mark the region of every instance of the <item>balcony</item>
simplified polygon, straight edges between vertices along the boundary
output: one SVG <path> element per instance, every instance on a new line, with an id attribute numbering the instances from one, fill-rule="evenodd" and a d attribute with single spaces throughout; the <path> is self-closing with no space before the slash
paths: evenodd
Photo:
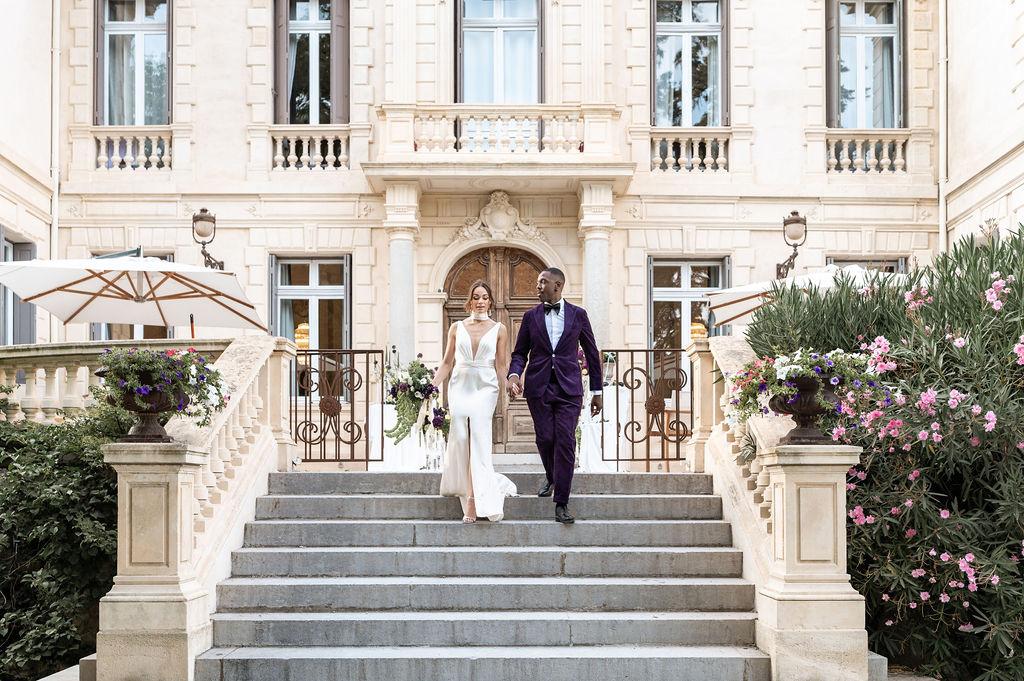
<path id="1" fill-rule="evenodd" d="M 269 134 L 273 155 L 271 165 L 273 172 L 332 172 L 349 169 L 349 147 L 350 129 L 348 125 L 276 125 L 271 127 Z"/>
<path id="2" fill-rule="evenodd" d="M 702 127 L 692 128 L 658 127 L 650 130 L 651 160 L 651 172 L 664 174 L 725 173 L 729 172 L 729 156 L 732 134 L 730 128 L 716 128 Z"/>
<path id="3" fill-rule="evenodd" d="M 81 182 L 99 186 L 122 187 L 127 180 L 134 186 L 165 186 L 174 177 L 180 177 L 191 169 L 191 127 L 184 125 L 146 125 L 142 126 L 71 126 L 69 130 L 71 147 L 68 181 L 73 184 L 67 190 L 76 191 L 74 183 Z"/>
<path id="4" fill-rule="evenodd" d="M 534 191 L 573 191 L 580 178 L 612 181 L 621 192 L 633 173 L 634 165 L 625 161 L 619 149 L 617 122 L 619 111 L 614 106 L 546 105 L 453 104 L 449 105 L 386 105 L 378 108 L 380 136 L 376 161 L 362 165 L 375 190 L 382 190 L 388 181 L 417 179 L 426 191 L 466 190 L 467 185 L 482 191 L 515 188 L 517 181 Z"/>
<path id="5" fill-rule="evenodd" d="M 907 130 L 851 130 L 841 129 L 828 131 L 826 138 L 826 163 L 827 173 L 832 174 L 840 173 L 898 175 L 907 173 L 907 147 L 911 133 Z"/>

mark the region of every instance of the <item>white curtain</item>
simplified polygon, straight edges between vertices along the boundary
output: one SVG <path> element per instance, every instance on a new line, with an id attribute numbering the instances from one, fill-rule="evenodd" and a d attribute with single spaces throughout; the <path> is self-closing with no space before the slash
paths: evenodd
<path id="1" fill-rule="evenodd" d="M 135 36 L 130 34 L 109 35 L 107 62 L 107 125 L 137 125 L 135 118 Z"/>
<path id="2" fill-rule="evenodd" d="M 538 103 L 537 33 L 535 28 L 528 30 L 504 30 L 503 61 L 504 93 L 501 93 L 501 102 L 519 104 Z"/>
<path id="3" fill-rule="evenodd" d="M 867 93 L 867 106 L 870 118 L 869 127 L 895 127 L 895 91 L 894 66 L 894 39 L 890 37 L 874 37 L 866 48 L 870 48 L 869 55 L 871 62 L 869 71 L 871 83 Z"/>
<path id="4" fill-rule="evenodd" d="M 291 103 L 294 97 L 293 86 L 295 77 L 296 67 L 297 43 L 298 45 L 299 34 L 289 34 L 288 61 L 287 60 L 288 71 L 288 79 L 287 94 L 289 105 L 289 111 L 291 108 Z"/>

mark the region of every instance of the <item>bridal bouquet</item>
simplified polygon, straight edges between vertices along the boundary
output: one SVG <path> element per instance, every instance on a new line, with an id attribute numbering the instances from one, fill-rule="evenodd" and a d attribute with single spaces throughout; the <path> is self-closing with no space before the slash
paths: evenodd
<path id="1" fill-rule="evenodd" d="M 419 356 L 405 367 L 397 370 L 389 370 L 386 379 L 387 390 L 386 402 L 395 405 L 397 418 L 395 425 L 384 433 L 397 444 L 410 435 L 414 427 L 418 428 L 421 437 L 447 437 L 449 420 L 446 410 L 440 407 L 437 400 L 439 390 L 432 385 L 434 371 L 425 366 Z"/>

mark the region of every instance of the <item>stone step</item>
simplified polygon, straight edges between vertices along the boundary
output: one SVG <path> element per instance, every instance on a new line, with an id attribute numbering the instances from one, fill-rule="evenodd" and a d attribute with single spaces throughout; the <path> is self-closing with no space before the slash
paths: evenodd
<path id="1" fill-rule="evenodd" d="M 435 472 L 388 473 L 379 472 L 289 472 L 270 474 L 269 489 L 270 494 L 414 494 L 437 495 L 439 488 L 441 473 Z M 576 494 L 712 494 L 712 476 L 704 474 L 669 473 L 576 473 L 573 478 L 572 491 Z M 520 495 L 526 496 L 535 495 L 544 482 L 544 473 L 511 472 L 506 474 L 516 485 Z"/>
<path id="2" fill-rule="evenodd" d="M 543 646 L 620 645 L 626 642 L 640 642 L 648 646 L 709 645 L 754 646 L 755 614 L 747 612 L 553 612 L 501 611 L 483 612 L 416 611 L 412 612 L 272 613 L 218 613 L 213 616 L 214 647 L 261 646 Z"/>
<path id="3" fill-rule="evenodd" d="M 550 610 L 554 611 L 649 610 L 748 611 L 753 609 L 754 589 L 752 584 L 740 578 L 626 578 L 536 577 L 525 578 L 493 577 L 231 577 L 217 585 L 219 612 L 274 610 L 325 612 L 341 610 Z"/>
<path id="4" fill-rule="evenodd" d="M 518 681 L 538 679 L 585 679 L 589 681 L 620 681 L 624 679 L 651 681 L 768 681 L 771 676 L 769 657 L 755 648 L 728 646 L 685 646 L 667 647 L 621 645 L 617 646 L 468 647 L 462 648 L 428 647 L 372 648 L 354 647 L 312 647 L 214 648 L 202 654 L 197 661 L 195 681 L 281 681 L 285 679 L 354 679 L 369 681 Z"/>
<path id="5" fill-rule="evenodd" d="M 239 577 L 257 576 L 601 576 L 741 576 L 742 552 L 733 548 L 681 547 L 556 547 L 398 547 L 242 548 L 232 554 L 232 575 Z"/>
<path id="6" fill-rule="evenodd" d="M 721 520 L 578 520 L 573 526 L 564 526 L 551 520 L 504 520 L 499 523 L 479 522 L 468 526 L 457 520 L 296 520 L 264 520 L 247 523 L 245 530 L 245 546 L 306 547 L 337 546 L 605 546 L 640 545 L 651 547 L 662 546 L 731 546 L 732 540 L 730 523 Z"/>
<path id="7" fill-rule="evenodd" d="M 285 519 L 292 518 L 323 519 L 366 518 L 399 519 L 438 519 L 461 518 L 463 512 L 457 498 L 423 495 L 405 495 L 367 494 L 363 495 L 267 495 L 257 499 L 256 519 Z M 721 519 L 721 498 L 709 495 L 574 495 L 570 502 L 570 510 L 576 518 L 589 519 L 619 518 L 625 519 Z M 533 497 L 512 497 L 505 500 L 505 516 L 510 519 L 553 519 L 554 505 L 551 500 Z"/>

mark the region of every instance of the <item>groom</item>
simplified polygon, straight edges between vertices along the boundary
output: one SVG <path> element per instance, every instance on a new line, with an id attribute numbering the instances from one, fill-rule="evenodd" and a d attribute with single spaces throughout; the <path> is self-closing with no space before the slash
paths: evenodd
<path id="1" fill-rule="evenodd" d="M 550 496 L 554 487 L 555 519 L 561 523 L 572 524 L 575 518 L 567 512 L 575 461 L 575 433 L 582 405 L 583 391 L 581 371 L 578 361 L 578 347 L 582 346 L 589 371 L 589 387 L 594 392 L 590 407 L 593 416 L 602 410 L 601 358 L 586 311 L 561 299 L 566 276 L 558 268 L 548 268 L 538 275 L 537 288 L 540 305 L 526 312 L 523 317 L 512 356 L 508 377 L 508 388 L 511 400 L 524 393 L 522 372 L 528 361 L 525 392 L 535 429 L 536 441 L 546 474 L 546 483 L 537 496 Z"/>

